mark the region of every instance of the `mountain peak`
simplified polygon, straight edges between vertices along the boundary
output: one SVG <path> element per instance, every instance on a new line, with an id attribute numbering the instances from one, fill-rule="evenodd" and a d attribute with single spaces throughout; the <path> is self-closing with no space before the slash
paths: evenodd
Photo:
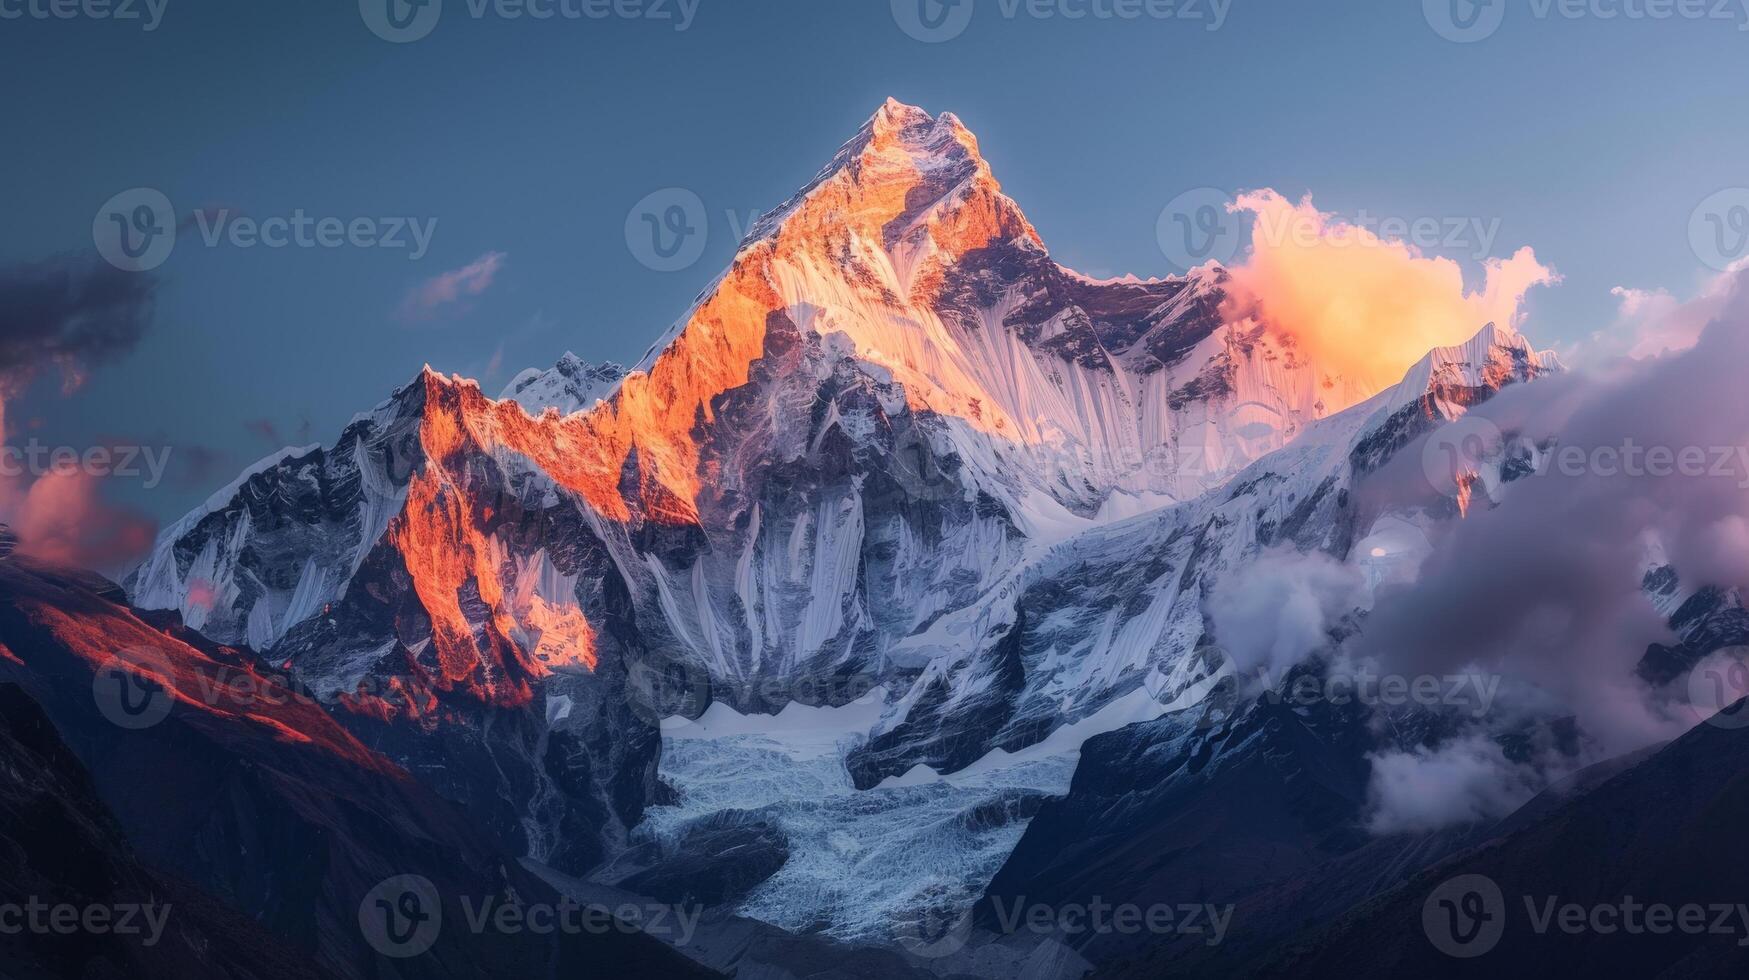
<path id="1" fill-rule="evenodd" d="M 501 400 L 516 400 L 528 413 L 537 415 L 549 408 L 556 408 L 562 416 L 590 408 L 599 400 L 608 397 L 627 372 L 625 367 L 612 361 L 595 364 L 567 351 L 551 369 L 544 370 L 530 368 L 517 375 L 499 396 Z"/>
<path id="2" fill-rule="evenodd" d="M 862 127 L 869 132 L 895 132 L 934 124 L 936 118 L 920 107 L 901 102 L 895 98 L 889 96 Z"/>
<path id="3" fill-rule="evenodd" d="M 1463 415 L 1468 407 L 1485 399 L 1505 386 L 1565 370 L 1553 351 L 1537 351 L 1512 325 L 1489 322 L 1462 345 L 1434 348 L 1407 371 L 1402 381 L 1387 393 L 1388 403 L 1398 407 L 1423 400 L 1443 418 L 1450 419 Z"/>
<path id="4" fill-rule="evenodd" d="M 1025 238 L 1042 247 L 1035 230 L 1012 202 L 1005 198 L 980 150 L 976 136 L 951 112 L 933 116 L 923 109 L 888 98 L 802 190 L 754 224 L 743 246 L 772 238 L 811 201 L 822 201 L 825 207 L 844 219 L 881 217 L 880 224 L 857 230 L 871 232 L 871 240 L 891 245 L 894 231 L 914 227 L 917 222 L 900 223 L 897 218 L 927 218 L 940 205 L 957 200 L 990 200 L 1000 215 L 978 214 L 972 223 L 1007 237 Z M 807 226 L 818 226 L 819 221 L 806 221 Z M 974 248 L 986 242 L 973 240 Z"/>

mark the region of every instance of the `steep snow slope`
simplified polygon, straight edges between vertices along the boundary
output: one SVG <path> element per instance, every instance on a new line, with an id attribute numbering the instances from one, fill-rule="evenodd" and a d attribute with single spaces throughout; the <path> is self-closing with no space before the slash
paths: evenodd
<path id="1" fill-rule="evenodd" d="M 1214 576 L 1274 542 L 1341 553 L 1372 526 L 1345 502 L 1345 481 L 1497 387 L 1555 367 L 1504 327 L 1428 357 L 1393 390 L 1374 395 L 1310 363 L 1262 324 L 1223 320 L 1225 271 L 1213 266 L 1181 279 L 1095 281 L 1060 267 L 995 177 L 959 120 L 888 102 L 799 194 L 757 224 L 731 265 L 629 374 L 567 357 L 551 370 L 520 375 L 501 400 L 429 370 L 348 426 L 333 446 L 288 451 L 263 462 L 164 534 L 128 587 L 139 604 L 175 610 L 214 638 L 267 650 L 385 752 L 474 811 L 511 847 L 575 874 L 629 846 L 645 805 L 666 795 L 655 777 L 660 722 L 722 705 L 745 715 L 847 703 L 877 684 L 887 695 L 833 770 L 836 787 L 926 798 L 958 792 L 952 774 L 1059 765 L 1103 717 L 1145 718 L 1207 684 L 1223 665 L 1203 648 L 1201 598 Z"/>
<path id="2" fill-rule="evenodd" d="M 899 646 L 918 650 L 928 666 L 849 761 L 859 785 L 871 786 L 923 764 L 938 772 L 954 772 L 993 748 L 1015 751 L 1133 691 L 1145 688 L 1168 702 L 1222 667 L 1221 657 L 1204 655 L 1203 599 L 1219 575 L 1280 544 L 1348 559 L 1354 542 L 1366 540 L 1367 554 L 1356 561 L 1381 578 L 1415 546 L 1418 525 L 1456 515 L 1456 505 L 1429 482 L 1418 506 L 1391 513 L 1365 510 L 1347 493 L 1357 478 L 1378 469 L 1400 448 L 1508 384 L 1529 381 L 1561 368 L 1551 354 L 1535 352 L 1517 332 L 1490 324 L 1463 346 L 1432 350 L 1397 386 L 1307 428 L 1297 440 L 1240 471 L 1228 485 L 1189 502 L 1090 530 L 1035 552 L 986 600 L 943 617 Z"/>
<path id="3" fill-rule="evenodd" d="M 531 415 L 540 415 L 551 407 L 564 416 L 592 408 L 596 402 L 609 397 L 626 374 L 626 369 L 615 363 L 589 364 L 568 351 L 553 368 L 543 371 L 532 368 L 525 370 L 512 380 L 500 396 L 503 400 L 515 400 Z"/>
<path id="4" fill-rule="evenodd" d="M 519 656 L 480 629 L 482 612 L 518 648 L 547 633 L 585 646 L 594 625 L 555 595 L 530 596 L 518 584 L 539 556 L 504 545 L 493 510 L 454 496 L 462 480 L 437 478 L 433 458 L 459 453 L 445 469 L 468 472 L 467 454 L 491 461 L 503 490 L 543 513 L 561 510 L 605 544 L 652 640 L 677 645 L 739 705 L 757 705 L 734 687 L 805 671 L 888 670 L 893 647 L 940 617 L 975 602 L 1019 563 L 1027 541 L 1040 541 L 1206 491 L 1359 392 L 1305 363 L 1260 327 L 1221 322 L 1223 271 L 1213 267 L 1187 279 L 1092 281 L 1052 263 L 1032 226 L 1000 190 L 972 135 L 954 118 L 888 102 L 805 189 L 757 224 L 732 265 L 632 373 L 567 357 L 549 372 L 524 372 L 495 403 L 465 383 L 427 374 L 348 428 L 333 448 L 292 451 L 267 461 L 166 533 L 130 587 L 138 602 L 177 610 L 216 637 L 271 649 L 294 627 L 342 601 L 371 551 L 386 543 L 404 556 L 449 684 L 496 675 Z M 408 552 L 468 553 L 455 569 L 428 569 Z M 524 683 L 497 678 L 484 699 L 525 699 Z M 477 590 L 484 610 L 447 598 L 459 588 Z"/>

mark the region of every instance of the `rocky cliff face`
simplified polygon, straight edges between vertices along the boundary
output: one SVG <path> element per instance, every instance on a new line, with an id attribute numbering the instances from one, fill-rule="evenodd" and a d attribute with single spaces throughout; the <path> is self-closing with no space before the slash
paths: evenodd
<path id="1" fill-rule="evenodd" d="M 271 456 L 166 532 L 127 588 L 137 605 L 172 611 L 220 643 L 246 644 L 317 693 L 346 729 L 476 816 L 503 847 L 577 874 L 622 854 L 662 851 L 637 831 L 648 805 L 674 802 L 657 773 L 665 721 L 834 708 L 875 698 L 828 758 L 846 793 L 883 788 L 930 806 L 949 806 L 935 782 L 1033 752 L 1068 760 L 1086 737 L 1197 704 L 1232 668 L 1206 641 L 1202 601 L 1219 575 L 1280 544 L 1343 558 L 1405 517 L 1357 505 L 1349 490 L 1414 439 L 1500 389 L 1559 369 L 1506 326 L 1484 328 L 1466 345 L 1432 352 L 1394 388 L 1376 393 L 1319 367 L 1264 323 L 1225 317 L 1226 271 L 1212 265 L 1184 278 L 1096 281 L 1057 265 L 958 119 L 888 102 L 795 197 L 757 222 L 731 265 L 631 371 L 567 359 L 516 379 L 501 399 L 429 370 L 349 425 L 334 443 Z M 1009 781 L 963 805 L 984 874 L 1035 811 L 1043 786 Z M 1459 508 L 1433 492 L 1415 521 L 1456 516 Z M 748 908 L 785 908 L 769 890 L 744 898 Z M 791 840 L 788 863 L 808 867 L 815 856 Z M 1019 807 L 995 837 L 986 815 Z M 746 869 L 722 870 L 740 892 Z"/>
<path id="2" fill-rule="evenodd" d="M 467 813 L 351 734 L 294 678 L 248 650 L 214 644 L 166 616 L 130 609 L 113 587 L 91 576 L 12 557 L 0 561 L 0 769 L 4 834 L 28 849 L 6 886 L 75 902 L 154 901 L 171 903 L 166 941 L 148 949 L 80 934 L 60 945 L 49 939 L 24 943 L 24 962 L 47 964 L 54 976 L 142 976 L 505 977 L 562 976 L 586 969 L 702 975 L 658 940 L 630 929 L 548 934 L 467 928 L 466 910 L 489 900 L 555 904 L 559 897 Z M 439 923 L 417 948 L 365 923 L 386 885 L 411 875 L 423 882 L 418 914 Z"/>

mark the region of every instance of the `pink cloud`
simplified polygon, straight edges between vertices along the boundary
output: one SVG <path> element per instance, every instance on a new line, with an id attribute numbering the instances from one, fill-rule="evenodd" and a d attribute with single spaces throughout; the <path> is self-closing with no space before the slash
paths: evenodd
<path id="1" fill-rule="evenodd" d="M 14 530 L 20 539 L 19 552 L 54 563 L 105 570 L 121 568 L 143 555 L 152 545 L 157 523 L 141 513 L 107 503 L 100 495 L 98 477 L 76 470 L 58 470 L 40 476 L 27 485 L 14 478 L 0 484 L 0 518 Z"/>
<path id="2" fill-rule="evenodd" d="M 403 321 L 412 322 L 430 319 L 446 307 L 483 293 L 490 287 L 508 259 L 505 253 L 493 251 L 484 254 L 466 266 L 445 272 L 425 281 L 409 291 L 397 311 L 397 317 Z"/>
<path id="3" fill-rule="evenodd" d="M 1582 362 L 1619 356 L 1640 360 L 1694 347 L 1706 325 L 1723 312 L 1739 273 L 1749 269 L 1749 259 L 1704 282 L 1697 297 L 1683 302 L 1665 289 L 1647 290 L 1618 286 L 1610 292 L 1619 300 L 1617 320 L 1610 328 L 1593 335 L 1591 342 L 1580 349 L 1578 360 Z"/>
<path id="4" fill-rule="evenodd" d="M 1507 259 L 1489 258 L 1483 264 L 1486 279 L 1479 291 L 1467 289 L 1462 268 L 1452 259 L 1424 255 L 1412 244 L 1385 238 L 1316 208 L 1309 195 L 1296 204 L 1268 189 L 1242 194 L 1229 209 L 1254 215 L 1251 254 L 1234 269 L 1229 316 L 1255 316 L 1278 333 L 1292 338 L 1313 362 L 1369 391 L 1391 383 L 1431 348 L 1463 343 L 1489 322 L 1515 327 L 1526 291 L 1559 279 L 1527 246 Z"/>

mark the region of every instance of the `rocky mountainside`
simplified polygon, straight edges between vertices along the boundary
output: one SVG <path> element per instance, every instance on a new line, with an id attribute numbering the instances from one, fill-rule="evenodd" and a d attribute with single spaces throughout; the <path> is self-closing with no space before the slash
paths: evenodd
<path id="1" fill-rule="evenodd" d="M 957 118 L 888 102 L 795 197 L 757 222 L 729 267 L 630 372 L 568 356 L 551 370 L 524 372 L 495 400 L 472 382 L 427 370 L 323 446 L 287 450 L 261 462 L 165 532 L 126 588 L 137 606 L 170 611 L 215 642 L 248 648 L 313 692 L 346 731 L 470 813 L 501 848 L 572 875 L 604 874 L 621 888 L 667 889 L 699 867 L 721 902 L 749 916 L 854 942 L 879 939 L 897 914 L 963 908 L 1001 864 L 1047 796 L 1060 795 L 1086 739 L 1198 705 L 1234 668 L 1208 641 L 1203 602 L 1219 577 L 1277 547 L 1353 560 L 1378 582 L 1418 559 L 1418 527 L 1458 516 L 1508 471 L 1454 473 L 1455 490 L 1385 507 L 1352 491 L 1425 434 L 1503 389 L 1561 370 L 1506 325 L 1482 325 L 1469 343 L 1430 352 L 1393 387 L 1377 393 L 1311 362 L 1268 323 L 1229 315 L 1227 270 L 1211 265 L 1181 278 L 1093 280 L 1058 265 Z M 952 844 L 899 835 L 881 844 L 890 870 L 878 876 L 842 829 L 880 812 L 879 826 L 923 834 L 936 818 L 953 821 Z M 705 861 L 685 842 L 733 840 L 745 866 Z M 676 727 L 731 735 L 675 745 Z M 718 775 L 748 765 L 735 788 Z"/>
<path id="2" fill-rule="evenodd" d="M 39 905 L 39 924 L 52 922 L 50 908 L 99 906 L 116 910 L 102 933 L 78 936 L 46 929 L 8 929 L 0 938 L 0 973 L 17 980 L 49 980 L 60 977 L 176 976 L 194 978 L 248 976 L 289 980 L 311 980 L 324 975 L 284 943 L 246 917 L 228 909 L 193 886 L 144 866 L 76 756 L 68 749 L 41 708 L 16 685 L 0 685 L 0 903 L 26 910 L 33 901 Z"/>
<path id="3" fill-rule="evenodd" d="M 1502 976 L 1541 976 L 1554 969 L 1594 970 L 1604 975 L 1667 976 L 1739 976 L 1749 963 L 1749 924 L 1740 886 L 1749 876 L 1741 851 L 1730 843 L 1749 808 L 1749 780 L 1744 773 L 1749 741 L 1740 723 L 1700 724 L 1679 740 L 1625 766 L 1616 763 L 1580 792 L 1553 792 L 1475 843 L 1345 914 L 1335 922 L 1294 937 L 1254 961 L 1255 976 L 1322 976 L 1405 972 L 1429 976 L 1471 976 L 1481 967 Z M 1738 720 L 1749 705 L 1738 703 L 1724 717 Z M 1584 910 L 1577 930 L 1568 907 Z M 1158 976 L 1157 965 L 1130 975 Z"/>
<path id="4" fill-rule="evenodd" d="M 447 978 L 565 976 L 587 969 L 706 976 L 657 940 L 629 929 L 543 934 L 467 928 L 467 908 L 492 900 L 556 904 L 559 897 L 463 812 L 344 730 L 296 680 L 246 650 L 216 645 L 167 618 L 129 609 L 114 585 L 14 555 L 0 562 L 0 696 L 6 700 L 7 749 L 7 797 L 20 819 L 5 821 L 6 834 L 55 834 L 55 846 L 25 851 L 25 867 L 6 886 L 98 900 L 159 896 L 170 904 L 170 942 L 142 953 L 125 942 L 57 948 L 50 940 L 26 944 L 27 962 L 154 971 L 137 975 L 290 976 Z M 372 931 L 362 925 L 386 882 L 420 879 L 432 905 L 414 911 L 438 924 L 421 945 L 380 944 L 408 922 Z M 244 945 L 258 932 L 271 937 L 258 952 Z M 382 899 L 405 909 L 405 895 Z"/>

